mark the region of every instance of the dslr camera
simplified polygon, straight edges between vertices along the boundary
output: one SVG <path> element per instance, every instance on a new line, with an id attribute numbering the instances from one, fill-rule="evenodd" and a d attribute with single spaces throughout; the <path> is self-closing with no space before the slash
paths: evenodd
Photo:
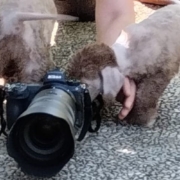
<path id="1" fill-rule="evenodd" d="M 94 132 L 98 130 L 100 126 L 100 111 L 103 106 L 103 102 L 100 96 L 92 102 L 90 96 L 89 92 L 85 84 L 81 84 L 78 80 L 69 80 L 62 71 L 56 69 L 48 72 L 45 76 L 42 83 L 32 84 L 16 83 L 6 84 L 4 89 L 6 102 L 6 110 L 7 126 L 9 130 L 7 138 L 7 149 L 8 153 L 18 164 L 22 171 L 31 175 L 45 177 L 50 177 L 59 172 L 72 157 L 75 151 L 76 141 L 81 141 L 89 130 L 89 132 Z M 91 122 L 97 119 L 97 126 L 95 130 L 93 130 Z"/>

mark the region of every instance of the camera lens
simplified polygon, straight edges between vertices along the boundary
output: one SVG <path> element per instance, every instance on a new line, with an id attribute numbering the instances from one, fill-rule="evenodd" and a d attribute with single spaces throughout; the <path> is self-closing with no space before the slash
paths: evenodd
<path id="1" fill-rule="evenodd" d="M 57 173 L 70 159 L 73 156 L 75 147 L 74 135 L 75 127 L 74 128 L 75 119 L 76 107 L 74 98 L 70 94 L 63 90 L 59 89 L 46 89 L 39 92 L 35 97 L 27 109 L 17 120 L 12 127 L 8 137 L 7 146 L 8 154 L 16 160 L 21 168 L 21 170 L 29 174 L 37 176 L 43 176 L 48 177 L 53 175 Z"/>
<path id="2" fill-rule="evenodd" d="M 21 146 L 23 147 L 26 152 L 27 148 L 34 153 L 36 153 L 40 155 L 52 155 L 57 151 L 61 151 L 63 154 L 63 150 L 68 147 L 66 147 L 66 142 L 69 136 L 65 133 L 69 132 L 68 129 L 67 124 L 63 121 L 65 120 L 60 120 L 52 116 L 50 116 L 46 114 L 38 114 L 40 113 L 31 115 L 32 120 L 30 120 L 28 124 L 27 122 L 24 127 L 20 128 L 22 129 L 22 138 L 24 138 L 25 139 L 21 139 Z M 65 142 L 65 137 L 66 139 L 66 141 Z M 59 153 L 58 156 L 60 155 Z"/>
<path id="3" fill-rule="evenodd" d="M 71 135 L 70 130 L 68 125 L 63 119 L 59 119 L 50 115 L 38 113 L 39 114 L 32 114 L 27 117 L 25 121 L 21 125 L 19 131 L 20 131 L 19 138 L 19 145 L 21 148 L 22 152 L 26 158 L 32 162 L 34 162 L 33 161 L 42 166 L 47 166 L 44 163 L 48 162 L 48 165 L 57 163 L 57 161 L 62 160 L 66 154 L 71 148 L 72 150 L 72 144 L 73 144 Z"/>
<path id="4" fill-rule="evenodd" d="M 52 143 L 56 140 L 57 140 L 57 136 L 56 135 L 60 136 L 60 132 L 61 128 L 60 127 L 60 123 L 54 123 L 53 121 L 52 125 L 48 120 L 43 120 L 40 122 L 38 122 L 34 124 L 34 130 L 33 128 L 31 129 L 32 137 L 36 143 L 37 144 L 41 144 L 42 146 L 45 145 L 45 146 Z"/>
<path id="5" fill-rule="evenodd" d="M 66 137 L 63 137 L 62 128 L 62 126 L 60 122 L 56 120 L 53 120 L 53 121 L 46 115 L 36 116 L 36 120 L 33 120 L 31 126 L 30 124 L 28 135 L 29 133 L 29 139 L 33 142 L 31 143 L 35 145 L 33 146 L 38 146 L 39 148 L 43 148 L 47 149 L 51 148 L 56 145 L 59 141 L 61 138 L 62 140 Z"/>

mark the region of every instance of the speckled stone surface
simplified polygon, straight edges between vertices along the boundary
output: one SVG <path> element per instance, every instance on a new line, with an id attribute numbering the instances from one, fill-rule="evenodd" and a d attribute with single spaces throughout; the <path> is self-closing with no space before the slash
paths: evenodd
<path id="1" fill-rule="evenodd" d="M 82 142 L 77 144 L 76 151 L 73 158 L 69 162 L 57 175 L 48 180 L 180 180 L 180 77 L 179 75 L 174 78 L 165 91 L 160 101 L 159 115 L 153 128 L 141 128 L 137 126 L 128 126 L 116 125 L 113 121 L 114 114 L 118 112 L 120 106 L 118 103 L 113 106 L 104 108 L 103 113 L 103 122 L 98 135 L 88 133 L 86 137 Z M 95 27 L 94 23 L 65 23 L 59 27 L 57 43 L 52 49 L 52 56 L 57 63 L 59 67 L 65 68 L 68 62 L 69 57 L 78 49 L 95 40 Z M 6 139 L 4 137 L 0 137 L 0 180 L 44 180 L 39 178 L 30 177 L 21 172 L 21 171 L 17 166 L 16 162 L 7 155 L 5 143 L 6 143 Z M 136 7 L 138 18 L 143 11 L 144 19 L 151 10 L 146 7 L 142 10 L 140 7 Z"/>

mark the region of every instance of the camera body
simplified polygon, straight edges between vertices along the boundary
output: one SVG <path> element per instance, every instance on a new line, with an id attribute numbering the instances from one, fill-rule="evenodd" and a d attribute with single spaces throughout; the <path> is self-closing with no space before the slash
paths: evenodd
<path id="1" fill-rule="evenodd" d="M 51 94 L 55 94 L 56 92 L 54 91 L 56 88 L 64 91 L 70 95 L 74 100 L 76 105 L 75 117 L 75 121 L 74 128 L 78 131 L 80 127 L 84 131 L 80 133 L 78 138 L 76 139 L 78 140 L 82 140 L 86 134 L 83 132 L 89 130 L 87 129 L 89 125 L 92 120 L 92 109 L 91 105 L 92 103 L 90 97 L 89 92 L 85 84 L 81 84 L 78 80 L 68 80 L 64 73 L 64 72 L 57 70 L 52 70 L 54 71 L 49 71 L 44 78 L 43 83 L 30 84 L 18 83 L 7 84 L 5 90 L 6 88 L 6 97 L 7 103 L 6 107 L 7 121 L 7 125 L 8 129 L 10 129 L 14 123 L 17 118 L 26 110 L 31 103 L 36 94 L 44 89 L 50 89 L 47 93 Z"/>
<path id="2" fill-rule="evenodd" d="M 92 102 L 89 92 L 85 84 L 81 84 L 78 80 L 68 80 L 63 72 L 55 69 L 46 73 L 42 83 L 33 84 L 15 83 L 5 85 L 6 99 L 7 100 L 6 107 L 7 124 L 9 131 L 7 142 L 7 152 L 18 164 L 23 172 L 34 176 L 43 177 L 50 177 L 59 172 L 74 154 L 75 148 L 75 140 L 81 141 L 85 136 L 87 132 L 97 132 L 100 127 L 100 111 L 103 106 L 103 102 L 101 98 L 97 99 Z M 97 124 L 96 128 L 92 130 L 91 121 L 96 120 Z"/>

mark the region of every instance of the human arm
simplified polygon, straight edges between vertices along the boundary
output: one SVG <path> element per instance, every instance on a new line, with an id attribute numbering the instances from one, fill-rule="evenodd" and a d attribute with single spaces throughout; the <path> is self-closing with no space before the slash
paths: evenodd
<path id="1" fill-rule="evenodd" d="M 135 19 L 133 6 L 133 0 L 96 0 L 96 7 L 95 14 L 96 24 L 97 42 L 102 42 L 106 44 L 111 46 L 115 41 L 120 34 L 122 29 L 129 24 L 134 23 Z M 136 91 L 136 86 L 134 82 L 128 78 L 126 78 L 121 92 L 118 94 L 117 99 L 118 100 L 123 96 L 124 96 L 123 103 L 122 101 L 123 107 L 119 114 L 119 119 L 124 119 L 132 109 L 134 103 Z"/>

